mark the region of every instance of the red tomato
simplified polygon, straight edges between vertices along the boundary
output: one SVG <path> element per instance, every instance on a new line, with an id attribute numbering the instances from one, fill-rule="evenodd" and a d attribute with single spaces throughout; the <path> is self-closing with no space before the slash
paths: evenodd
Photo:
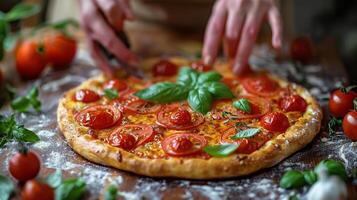
<path id="1" fill-rule="evenodd" d="M 127 89 L 128 87 L 126 83 L 124 81 L 116 79 L 114 79 L 107 81 L 104 85 L 104 89 L 114 89 L 118 91 L 119 92 L 121 92 Z"/>
<path id="2" fill-rule="evenodd" d="M 135 100 L 128 101 L 124 106 L 124 111 L 125 113 L 134 114 L 147 114 L 156 113 L 161 109 L 161 105 L 157 104 L 156 104 L 139 99 L 135 99 Z"/>
<path id="3" fill-rule="evenodd" d="M 97 101 L 100 99 L 100 96 L 95 92 L 89 89 L 81 89 L 75 93 L 74 100 L 77 101 L 87 103 L 89 103 Z"/>
<path id="4" fill-rule="evenodd" d="M 169 129 L 178 130 L 183 130 L 192 129 L 198 126 L 204 122 L 204 118 L 202 114 L 194 112 L 190 112 L 190 119 L 191 117 L 190 123 L 182 124 L 177 124 L 173 123 L 171 119 L 172 118 L 171 116 L 179 110 L 184 110 L 188 111 L 190 109 L 186 106 L 184 106 L 177 104 L 172 104 L 165 107 L 157 114 L 157 124 L 158 124 Z"/>
<path id="5" fill-rule="evenodd" d="M 118 147 L 128 150 L 143 145 L 153 140 L 155 136 L 155 132 L 151 126 L 145 125 L 125 125 L 113 131 L 113 133 L 109 136 L 108 141 L 110 145 Z"/>
<path id="6" fill-rule="evenodd" d="M 75 115 L 75 119 L 80 125 L 88 127 L 94 129 L 102 129 L 109 128 L 113 126 L 117 123 L 119 123 L 122 118 L 122 114 L 116 106 L 108 105 L 94 105 L 96 106 L 91 106 L 81 111 Z"/>
<path id="7" fill-rule="evenodd" d="M 152 69 L 152 74 L 153 72 L 154 76 L 171 76 L 176 75 L 178 70 L 178 66 L 175 64 L 167 60 L 162 60 L 155 64 L 154 65 Z"/>
<path id="8" fill-rule="evenodd" d="M 188 133 L 177 133 L 179 134 L 174 134 L 167 137 L 162 141 L 162 147 L 165 153 L 172 156 L 185 156 L 190 155 L 201 152 L 203 148 L 207 145 L 207 143 L 206 139 L 202 136 L 196 134 Z"/>
<path id="9" fill-rule="evenodd" d="M 28 153 L 22 153 L 18 152 L 10 159 L 9 164 L 9 170 L 12 176 L 18 180 L 19 181 L 24 182 L 31 179 L 35 178 L 40 170 L 40 160 L 38 156 L 34 152 L 30 151 L 26 152 Z"/>
<path id="10" fill-rule="evenodd" d="M 34 79 L 39 77 L 46 66 L 46 60 L 44 55 L 44 51 L 43 47 L 34 41 L 30 40 L 32 41 L 25 41 L 19 45 L 19 46 L 16 52 L 16 67 L 17 71 L 22 78 L 25 79 Z"/>
<path id="11" fill-rule="evenodd" d="M 263 116 L 260 121 L 261 126 L 266 129 L 270 131 L 277 132 L 284 132 L 289 128 L 290 124 L 288 119 L 283 113 L 277 112 L 272 112 Z"/>
<path id="12" fill-rule="evenodd" d="M 311 61 L 313 57 L 313 45 L 311 40 L 307 37 L 298 37 L 292 41 L 290 48 L 290 55 L 292 59 L 297 60 L 305 64 Z"/>
<path id="13" fill-rule="evenodd" d="M 297 95 L 290 95 L 282 98 L 280 102 L 280 107 L 283 111 L 287 112 L 291 112 L 295 111 L 304 112 L 306 111 L 307 105 L 306 101 L 301 96 Z"/>
<path id="14" fill-rule="evenodd" d="M 125 150 L 130 150 L 134 147 L 136 142 L 134 136 L 133 136 L 129 134 L 120 134 L 116 132 L 111 134 L 108 140 L 109 140 L 109 144 L 115 147 L 117 147 L 121 148 Z"/>
<path id="15" fill-rule="evenodd" d="M 191 115 L 189 111 L 183 109 L 179 109 L 179 110 L 172 114 L 170 118 L 170 121 L 174 124 L 179 125 L 183 125 L 191 123 Z"/>
<path id="16" fill-rule="evenodd" d="M 279 87 L 278 83 L 266 76 L 262 75 L 257 75 L 259 76 L 250 76 L 243 78 L 241 82 L 245 90 L 250 93 L 256 95 L 264 97 L 270 97 L 276 95 L 279 90 L 280 87 Z"/>
<path id="17" fill-rule="evenodd" d="M 336 117 L 344 117 L 349 111 L 353 109 L 353 102 L 354 98 L 357 98 L 357 93 L 353 91 L 352 90 L 346 93 L 342 92 L 339 88 L 338 90 L 333 91 L 330 97 L 329 102 L 329 109 L 332 115 Z"/>
<path id="18" fill-rule="evenodd" d="M 212 66 L 208 65 L 206 65 L 201 61 L 196 61 L 191 63 L 191 68 L 192 68 L 198 71 L 202 72 L 206 72 L 212 70 Z"/>
<path id="19" fill-rule="evenodd" d="M 45 200 L 54 200 L 55 198 L 55 193 L 53 189 L 48 185 L 43 183 L 41 183 L 35 180 L 31 180 L 27 182 L 26 183 L 21 192 L 21 194 L 22 200 L 40 200 L 38 199 Z"/>
<path id="20" fill-rule="evenodd" d="M 354 141 L 357 141 L 357 111 L 351 111 L 344 117 L 342 125 L 343 129 L 344 132 L 347 137 Z"/>
<path id="21" fill-rule="evenodd" d="M 77 49 L 77 44 L 75 40 L 61 33 L 56 33 L 58 34 L 49 34 L 44 37 L 44 45 L 46 58 L 47 62 L 52 64 L 52 66 L 56 69 L 64 69 L 69 67 L 75 56 Z"/>

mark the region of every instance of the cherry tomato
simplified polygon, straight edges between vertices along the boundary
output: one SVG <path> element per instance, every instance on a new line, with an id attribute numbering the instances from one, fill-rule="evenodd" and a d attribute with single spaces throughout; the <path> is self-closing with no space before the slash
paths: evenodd
<path id="1" fill-rule="evenodd" d="M 202 136 L 196 134 L 188 133 L 177 133 L 179 134 L 174 134 L 167 137 L 162 141 L 162 147 L 165 153 L 172 156 L 185 156 L 190 155 L 201 152 L 203 148 L 207 145 L 207 143 L 206 139 Z"/>
<path id="2" fill-rule="evenodd" d="M 116 132 L 114 133 L 112 133 L 109 138 L 109 144 L 115 147 L 117 147 L 121 148 L 125 150 L 130 150 L 134 147 L 136 142 L 134 136 L 133 136 L 129 134 L 120 134 Z"/>
<path id="3" fill-rule="evenodd" d="M 349 111 L 351 112 L 347 113 L 343 120 L 342 127 L 344 132 L 347 137 L 354 141 L 357 141 L 357 111 Z"/>
<path id="4" fill-rule="evenodd" d="M 297 60 L 305 64 L 311 61 L 313 57 L 313 45 L 311 40 L 307 37 L 298 37 L 292 41 L 290 48 L 290 55 L 292 59 Z"/>
<path id="5" fill-rule="evenodd" d="M 179 104 L 172 104 L 163 108 L 157 115 L 157 124 L 158 124 L 169 129 L 178 130 L 183 130 L 192 129 L 198 126 L 204 122 L 204 118 L 202 114 L 194 112 L 189 112 L 189 109 L 191 109 L 186 106 L 183 106 Z M 176 124 L 172 122 L 172 118 L 171 116 L 180 110 L 184 110 L 188 111 L 191 115 L 190 118 L 191 118 L 190 123 L 180 124 Z"/>
<path id="6" fill-rule="evenodd" d="M 44 55 L 44 51 L 43 47 L 35 41 L 29 40 L 30 41 L 25 41 L 19 45 L 19 46 L 16 52 L 16 67 L 17 71 L 22 78 L 25 79 L 34 79 L 39 77 L 46 66 L 46 60 Z"/>
<path id="7" fill-rule="evenodd" d="M 24 182 L 31 179 L 35 178 L 40 170 L 40 160 L 36 153 L 32 152 L 33 151 L 29 151 L 26 153 L 22 153 L 18 152 L 10 159 L 9 164 L 9 170 L 12 176 L 18 180 L 19 181 Z"/>
<path id="8" fill-rule="evenodd" d="M 108 142 L 113 146 L 119 147 L 124 149 L 129 150 L 135 147 L 143 145 L 153 140 L 154 140 L 155 135 L 155 131 L 154 130 L 151 126 L 145 125 L 124 125 L 113 131 L 113 132 L 109 137 Z M 129 136 L 121 136 L 123 135 L 131 135 Z"/>
<path id="9" fill-rule="evenodd" d="M 305 112 L 307 107 L 307 104 L 305 100 L 301 96 L 297 95 L 290 95 L 282 98 L 280 102 L 280 107 L 283 111 L 288 112 L 298 111 L 299 112 Z"/>
<path id="10" fill-rule="evenodd" d="M 283 113 L 279 112 L 272 112 L 263 116 L 260 121 L 261 126 L 270 131 L 277 132 L 284 132 L 289 128 L 290 124 L 288 119 Z"/>
<path id="11" fill-rule="evenodd" d="M 107 81 L 104 85 L 104 89 L 114 89 L 118 91 L 119 92 L 121 92 L 127 89 L 128 87 L 126 83 L 124 81 L 116 79 L 114 79 Z"/>
<path id="12" fill-rule="evenodd" d="M 270 97 L 276 95 L 278 92 L 280 87 L 279 87 L 278 83 L 266 76 L 262 75 L 257 75 L 259 76 L 250 76 L 243 78 L 241 82 L 245 90 L 250 93 L 256 95 L 264 97 Z"/>
<path id="13" fill-rule="evenodd" d="M 125 113 L 134 114 L 145 114 L 156 113 L 161 109 L 161 105 L 157 104 L 156 104 L 139 99 L 133 99 L 135 100 L 128 101 L 128 102 L 124 104 L 124 111 Z"/>
<path id="14" fill-rule="evenodd" d="M 152 69 L 152 74 L 153 72 L 154 76 L 171 76 L 176 75 L 178 70 L 178 66 L 175 64 L 167 60 L 162 60 L 155 64 L 154 65 Z"/>
<path id="15" fill-rule="evenodd" d="M 175 112 L 171 115 L 170 120 L 173 124 L 179 125 L 183 125 L 191 123 L 191 116 L 190 112 L 184 109 L 179 109 L 179 110 Z"/>
<path id="16" fill-rule="evenodd" d="M 112 105 L 94 105 L 96 106 L 91 106 L 81 111 L 75 115 L 75 119 L 80 125 L 88 127 L 94 129 L 102 129 L 109 128 L 120 122 L 122 118 L 122 115 L 118 108 Z"/>
<path id="17" fill-rule="evenodd" d="M 88 89 L 81 89 L 75 93 L 74 100 L 80 102 L 89 103 L 97 101 L 101 98 L 100 97 L 97 93 L 92 90 Z"/>
<path id="18" fill-rule="evenodd" d="M 192 68 L 198 71 L 202 72 L 206 72 L 212 70 L 212 66 L 208 65 L 206 65 L 201 61 L 196 61 L 191 63 L 191 68 Z"/>
<path id="19" fill-rule="evenodd" d="M 342 92 L 339 88 L 338 90 L 333 91 L 330 97 L 329 102 L 329 109 L 332 115 L 336 117 L 344 117 L 349 111 L 353 109 L 353 99 L 357 97 L 357 93 L 353 91 L 352 90 L 346 93 Z"/>
<path id="20" fill-rule="evenodd" d="M 22 200 L 40 200 L 38 199 L 45 200 L 54 200 L 55 198 L 55 193 L 53 189 L 48 185 L 43 183 L 41 183 L 35 180 L 31 180 L 27 182 L 26 183 L 21 192 L 21 194 Z"/>
<path id="21" fill-rule="evenodd" d="M 49 34 L 44 37 L 44 45 L 46 58 L 47 62 L 52 64 L 52 66 L 56 69 L 64 69 L 70 67 L 70 64 L 73 60 L 75 56 L 77 49 L 77 45 L 76 41 L 72 38 L 61 33 L 57 33 L 55 34 Z"/>

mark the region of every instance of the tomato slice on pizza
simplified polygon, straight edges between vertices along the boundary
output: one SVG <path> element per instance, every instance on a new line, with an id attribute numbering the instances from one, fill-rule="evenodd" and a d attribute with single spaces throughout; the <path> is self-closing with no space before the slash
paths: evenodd
<path id="1" fill-rule="evenodd" d="M 80 125 L 88 127 L 94 129 L 102 129 L 109 128 L 120 122 L 121 118 L 122 120 L 122 115 L 120 111 L 117 107 L 110 105 L 95 105 L 87 108 L 79 112 L 75 115 L 75 119 Z"/>
<path id="2" fill-rule="evenodd" d="M 277 82 L 269 78 L 268 76 L 264 75 L 250 75 L 252 76 L 244 77 L 241 81 L 241 83 L 246 91 L 249 93 L 263 97 L 270 97 L 274 96 L 278 94 L 280 88 Z"/>
<path id="3" fill-rule="evenodd" d="M 203 146 L 204 148 L 207 144 L 207 143 L 206 139 L 202 136 L 197 134 L 189 133 L 178 133 L 169 136 L 163 139 L 162 143 L 162 147 L 165 153 L 172 156 L 186 156 L 191 155 L 202 152 Z"/>

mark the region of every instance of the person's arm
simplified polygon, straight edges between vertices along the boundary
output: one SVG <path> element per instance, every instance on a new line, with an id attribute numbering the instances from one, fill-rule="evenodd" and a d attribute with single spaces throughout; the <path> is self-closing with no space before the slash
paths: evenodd
<path id="1" fill-rule="evenodd" d="M 274 48 L 280 48 L 282 40 L 282 24 L 277 0 L 217 0 L 215 4 L 205 32 L 204 45 L 202 53 L 204 62 L 209 65 L 213 63 L 216 59 L 221 42 L 225 41 L 228 57 L 233 58 L 233 72 L 237 74 L 241 74 L 249 70 L 248 59 L 253 49 L 256 39 L 263 21 L 266 17 L 270 24 L 273 33 L 272 42 Z"/>

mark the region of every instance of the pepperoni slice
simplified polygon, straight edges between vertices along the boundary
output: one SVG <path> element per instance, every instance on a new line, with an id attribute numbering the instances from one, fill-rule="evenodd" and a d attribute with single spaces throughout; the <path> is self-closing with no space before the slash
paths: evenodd
<path id="1" fill-rule="evenodd" d="M 178 133 L 180 134 L 176 134 L 166 137 L 162 142 L 162 147 L 165 153 L 171 156 L 186 156 L 195 154 L 201 152 L 203 148 L 207 145 L 207 143 L 206 139 L 202 136 L 196 134 L 188 133 Z"/>
<path id="2" fill-rule="evenodd" d="M 179 104 L 172 104 L 163 108 L 157 115 L 157 124 L 158 124 L 165 127 L 169 129 L 180 130 L 185 130 L 194 128 L 198 126 L 204 122 L 204 118 L 202 114 L 191 111 L 191 109 L 187 106 L 182 106 Z M 187 120 L 186 123 L 175 123 L 175 119 L 172 119 L 176 117 L 178 111 L 183 112 L 188 111 L 190 115 L 190 121 Z"/>
<path id="3" fill-rule="evenodd" d="M 118 108 L 114 106 L 110 105 L 94 105 L 96 106 L 91 106 L 79 112 L 75 115 L 75 119 L 78 123 L 82 125 L 93 129 L 103 129 L 112 127 L 122 119 L 122 115 Z"/>
<path id="4" fill-rule="evenodd" d="M 79 102 L 88 103 L 94 102 L 99 100 L 100 98 L 100 97 L 97 93 L 92 90 L 88 89 L 82 89 L 78 91 L 77 91 L 74 96 L 74 100 Z"/>
<path id="5" fill-rule="evenodd" d="M 271 97 L 277 94 L 278 93 L 280 88 L 277 82 L 264 75 L 257 75 L 253 76 L 249 76 L 242 79 L 241 82 L 245 90 L 250 93 L 256 95 L 264 97 Z"/>
<path id="6" fill-rule="evenodd" d="M 112 132 L 108 139 L 108 143 L 112 145 L 112 146 L 119 147 L 124 149 L 129 150 L 134 148 L 145 144 L 150 141 L 154 140 L 155 134 L 155 132 L 151 126 L 145 125 L 125 125 L 118 128 Z"/>

